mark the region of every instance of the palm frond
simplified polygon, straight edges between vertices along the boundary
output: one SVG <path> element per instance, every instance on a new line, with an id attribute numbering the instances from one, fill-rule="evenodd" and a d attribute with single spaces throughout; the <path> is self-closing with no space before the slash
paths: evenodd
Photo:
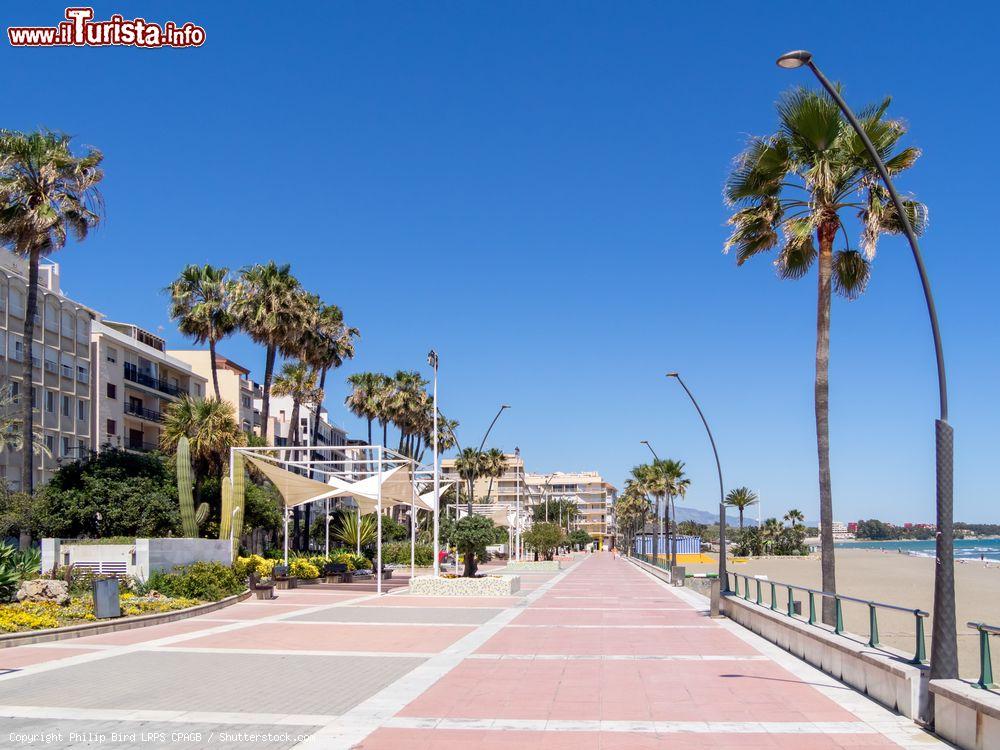
<path id="1" fill-rule="evenodd" d="M 855 299 L 863 293 L 869 281 L 871 267 L 869 262 L 859 251 L 845 250 L 834 253 L 833 264 L 833 283 L 834 289 L 839 295 L 851 300 Z"/>

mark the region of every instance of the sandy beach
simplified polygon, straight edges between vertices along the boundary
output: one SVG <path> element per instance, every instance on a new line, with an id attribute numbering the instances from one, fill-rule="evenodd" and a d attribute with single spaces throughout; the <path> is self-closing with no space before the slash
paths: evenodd
<path id="1" fill-rule="evenodd" d="M 836 552 L 837 586 L 841 594 L 932 612 L 934 559 L 900 554 L 888 541 L 886 551 L 838 548 Z M 1000 625 L 1000 565 L 993 563 L 989 567 L 977 561 L 955 564 L 958 639 L 961 676 L 974 679 L 978 677 L 979 661 L 977 632 L 965 626 L 968 621 L 981 621 Z M 748 575 L 767 575 L 771 580 L 820 589 L 820 563 L 817 557 L 752 559 L 744 563 L 730 563 L 730 571 Z M 914 619 L 912 615 L 879 609 L 880 642 L 912 654 L 914 647 Z M 868 608 L 860 604 L 844 603 L 845 627 L 866 642 L 868 631 Z M 708 572 L 715 569 L 710 565 L 688 565 L 687 572 Z M 929 617 L 925 624 L 928 657 L 930 654 L 932 629 Z M 779 590 L 778 601 L 780 607 L 786 606 L 785 594 Z M 1000 640 L 994 639 L 993 650 L 1000 650 Z M 767 602 L 769 586 L 762 589 Z M 805 600 L 802 611 L 808 612 L 808 604 Z"/>

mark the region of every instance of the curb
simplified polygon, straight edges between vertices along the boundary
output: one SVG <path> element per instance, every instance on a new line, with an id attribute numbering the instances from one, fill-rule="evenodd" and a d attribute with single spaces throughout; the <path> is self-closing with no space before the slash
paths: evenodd
<path id="1" fill-rule="evenodd" d="M 64 627 L 12 633 L 0 635 L 0 649 L 33 644 L 71 639 L 94 635 L 117 632 L 172 622 L 216 611 L 245 600 L 251 596 L 251 592 L 247 590 L 240 594 L 234 595 L 215 602 L 205 603 L 181 610 L 143 615 L 109 621 L 79 624 Z"/>

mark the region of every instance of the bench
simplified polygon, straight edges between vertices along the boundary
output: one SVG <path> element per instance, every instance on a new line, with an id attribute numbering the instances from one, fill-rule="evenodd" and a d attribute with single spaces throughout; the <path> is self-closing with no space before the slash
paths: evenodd
<path id="1" fill-rule="evenodd" d="M 288 567 L 284 565 L 275 565 L 272 571 L 272 577 L 275 588 L 282 590 L 293 589 L 297 587 L 297 578 L 293 576 L 288 576 Z"/>
<path id="2" fill-rule="evenodd" d="M 338 582 L 347 583 L 351 583 L 353 579 L 352 573 L 345 563 L 328 563 L 324 565 L 323 574 L 325 583 L 334 583 Z"/>

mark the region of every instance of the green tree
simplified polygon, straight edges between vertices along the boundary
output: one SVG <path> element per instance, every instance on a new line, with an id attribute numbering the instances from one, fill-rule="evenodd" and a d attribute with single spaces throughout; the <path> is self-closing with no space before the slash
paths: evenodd
<path id="1" fill-rule="evenodd" d="M 778 104 L 779 130 L 771 136 L 753 138 L 725 184 L 726 201 L 737 209 L 730 219 L 733 230 L 725 249 L 735 249 L 739 266 L 752 257 L 780 246 L 775 264 L 781 279 L 802 279 L 815 262 L 818 282 L 814 395 L 819 477 L 822 589 L 836 592 L 832 528 L 833 512 L 829 447 L 829 347 L 832 291 L 852 300 L 862 293 L 867 284 L 878 238 L 885 233 L 902 233 L 902 223 L 860 139 L 827 93 L 798 88 L 785 93 Z M 920 153 L 912 146 L 893 153 L 906 128 L 902 121 L 885 117 L 889 99 L 858 113 L 863 128 L 884 160 L 889 173 L 895 175 L 913 166 Z M 903 202 L 914 231 L 919 234 L 926 225 L 926 207 L 912 199 Z M 861 252 L 850 247 L 843 216 L 847 212 L 858 215 L 861 227 Z M 823 619 L 828 625 L 835 621 L 834 601 L 824 597 Z M 834 252 L 834 243 L 840 233 L 848 247 Z"/>
<path id="2" fill-rule="evenodd" d="M 485 473 L 484 453 L 474 448 L 466 448 L 461 450 L 455 461 L 455 470 L 459 477 L 467 483 L 467 504 L 468 514 L 471 515 L 475 497 L 475 481 Z"/>
<path id="3" fill-rule="evenodd" d="M 201 500 L 201 485 L 209 474 L 220 474 L 228 465 L 230 448 L 244 445 L 245 437 L 237 424 L 234 406 L 228 402 L 212 398 L 193 398 L 185 394 L 180 400 L 169 405 L 165 411 L 163 427 L 160 437 L 160 447 L 165 453 L 174 454 L 179 440 L 183 435 L 189 439 L 194 475 L 194 499 L 196 504 Z"/>
<path id="4" fill-rule="evenodd" d="M 266 442 L 268 436 L 271 387 L 277 352 L 295 348 L 295 335 L 301 328 L 303 294 L 300 283 L 292 274 L 290 264 L 277 265 L 273 260 L 265 264 L 257 264 L 243 269 L 234 294 L 232 309 L 242 330 L 256 343 L 265 347 L 265 363 L 261 417 L 262 421 L 261 433 Z"/>
<path id="5" fill-rule="evenodd" d="M 91 148 L 82 156 L 73 155 L 69 135 L 45 130 L 27 133 L 0 129 L 0 243 L 28 262 L 27 296 L 22 334 L 25 348 L 21 383 L 26 393 L 32 383 L 34 327 L 38 304 L 39 268 L 41 257 L 63 248 L 70 234 L 81 243 L 102 220 L 103 202 L 97 186 L 103 178 L 101 151 Z M 23 459 L 22 466 L 21 490 L 31 495 L 34 488 L 34 416 L 30 398 L 23 398 L 21 422 Z"/>
<path id="6" fill-rule="evenodd" d="M 465 564 L 463 577 L 475 577 L 479 563 L 485 562 L 487 558 L 486 546 L 494 543 L 495 535 L 495 523 L 490 519 L 476 515 L 469 515 L 460 519 L 455 526 L 452 536 L 459 551 L 464 557 Z"/>
<path id="7" fill-rule="evenodd" d="M 784 519 L 793 528 L 801 526 L 804 526 L 805 516 L 799 509 L 791 509 L 785 514 Z"/>
<path id="8" fill-rule="evenodd" d="M 354 416 L 366 420 L 367 428 L 368 444 L 373 445 L 372 424 L 380 416 L 380 407 L 379 400 L 381 391 L 384 386 L 385 377 L 382 373 L 368 372 L 361 372 L 350 376 L 346 379 L 352 390 L 345 400 L 345 404 Z"/>
<path id="9" fill-rule="evenodd" d="M 563 530 L 557 524 L 541 522 L 542 523 L 534 523 L 528 531 L 524 533 L 523 540 L 526 547 L 535 551 L 536 555 L 550 561 L 553 559 L 555 551 L 564 540 Z"/>
<path id="10" fill-rule="evenodd" d="M 758 497 L 756 493 L 744 486 L 733 489 L 725 496 L 725 505 L 736 508 L 739 514 L 739 526 L 741 530 L 744 528 L 744 514 L 746 509 L 754 505 L 758 502 Z"/>
<path id="11" fill-rule="evenodd" d="M 170 314 L 171 319 L 177 321 L 180 332 L 193 338 L 198 345 L 208 342 L 213 385 L 216 399 L 221 399 L 216 362 L 216 350 L 217 342 L 233 333 L 236 328 L 236 320 L 230 308 L 234 284 L 228 278 L 228 268 L 216 268 L 208 264 L 201 266 L 190 264 L 184 268 L 179 277 L 166 288 L 171 297 Z"/>
<path id="12" fill-rule="evenodd" d="M 594 541 L 590 534 L 578 528 L 570 533 L 567 539 L 570 545 L 576 549 L 581 550 Z"/>

